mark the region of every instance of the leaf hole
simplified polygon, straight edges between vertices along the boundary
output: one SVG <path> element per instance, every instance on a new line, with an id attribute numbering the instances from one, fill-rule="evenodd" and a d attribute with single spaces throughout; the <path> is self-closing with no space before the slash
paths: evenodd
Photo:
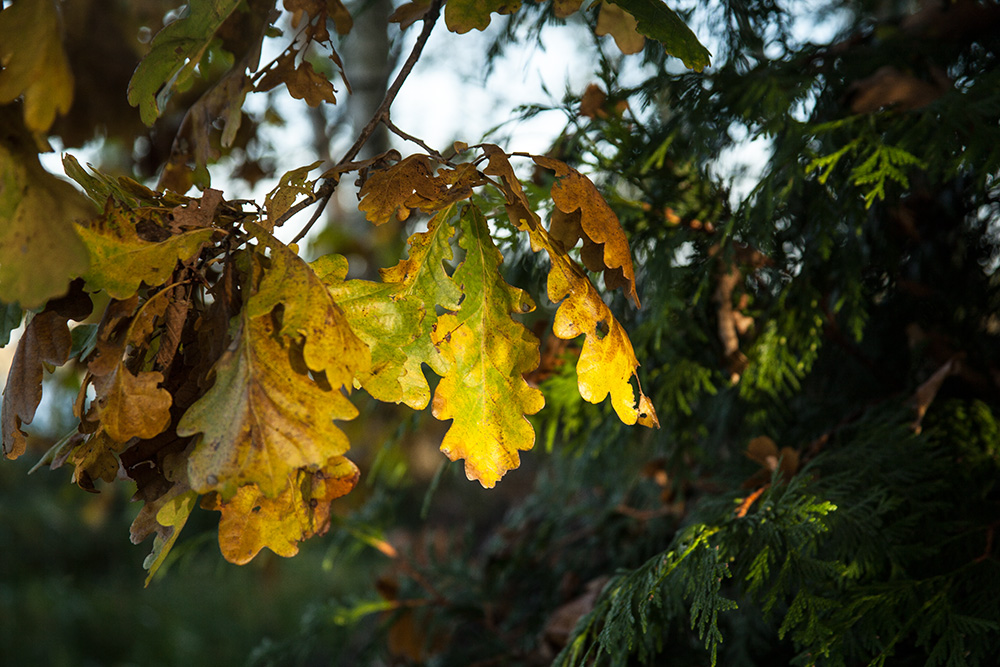
<path id="1" fill-rule="evenodd" d="M 261 511 L 262 507 L 261 505 L 255 505 L 252 510 L 252 512 L 257 513 Z"/>
<path id="2" fill-rule="evenodd" d="M 597 322 L 595 329 L 595 334 L 598 340 L 601 340 L 607 336 L 610 330 L 608 325 L 603 319 Z"/>
<path id="3" fill-rule="evenodd" d="M 311 500 L 310 498 L 309 504 L 310 508 L 314 509 L 318 507 L 319 502 L 316 498 L 312 498 Z"/>

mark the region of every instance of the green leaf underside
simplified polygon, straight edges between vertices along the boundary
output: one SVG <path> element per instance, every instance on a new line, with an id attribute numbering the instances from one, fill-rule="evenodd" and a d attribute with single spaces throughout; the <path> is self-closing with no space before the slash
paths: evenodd
<path id="1" fill-rule="evenodd" d="M 636 18 L 638 31 L 644 35 L 661 43 L 669 54 L 678 58 L 689 68 L 700 71 L 709 65 L 711 54 L 700 42 L 688 26 L 665 4 L 660 0 L 607 0 L 622 8 Z"/>

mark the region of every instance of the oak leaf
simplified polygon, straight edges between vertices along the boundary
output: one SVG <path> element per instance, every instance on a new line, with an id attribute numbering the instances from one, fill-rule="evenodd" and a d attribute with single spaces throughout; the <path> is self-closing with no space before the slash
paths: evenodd
<path id="1" fill-rule="evenodd" d="M 569 340 L 581 334 L 586 335 L 577 365 L 578 387 L 582 397 L 590 403 L 599 403 L 610 395 L 613 407 L 623 423 L 630 425 L 637 423 L 651 427 L 659 427 L 654 407 L 639 387 L 638 402 L 631 383 L 633 379 L 638 383 L 637 369 L 639 364 L 627 335 L 584 272 L 565 253 L 543 229 L 535 234 L 536 243 L 547 250 L 552 262 L 547 284 L 548 298 L 554 303 L 560 303 L 553 322 L 553 332 L 557 337 Z"/>
<path id="2" fill-rule="evenodd" d="M 461 217 L 461 245 L 466 251 L 465 259 L 452 278 L 463 287 L 464 297 L 457 313 L 439 316 L 431 337 L 449 366 L 435 392 L 432 411 L 437 419 L 453 421 L 441 445 L 442 450 L 452 461 L 464 458 L 467 478 L 478 480 L 485 488 L 491 488 L 508 471 L 520 465 L 518 451 L 530 449 L 534 442 L 534 430 L 524 415 L 536 414 L 545 404 L 540 391 L 528 385 L 521 376 L 539 366 L 538 338 L 510 317 L 512 313 L 528 313 L 535 308 L 527 294 L 504 281 L 499 270 L 503 257 L 494 245 L 482 213 L 476 207 L 467 206 Z"/>
<path id="3" fill-rule="evenodd" d="M 638 32 L 661 43 L 668 54 L 681 59 L 685 66 L 698 71 L 709 65 L 711 54 L 700 42 L 688 26 L 661 0 L 607 0 L 623 9 L 636 19 Z"/>
<path id="4" fill-rule="evenodd" d="M 257 292 L 247 306 L 248 317 L 252 318 L 268 314 L 279 304 L 283 304 L 280 333 L 294 341 L 302 341 L 302 354 L 306 365 L 312 371 L 325 372 L 328 380 L 335 388 L 342 385 L 349 387 L 357 373 L 370 367 L 370 353 L 367 345 L 354 333 L 343 312 L 313 269 L 286 246 L 255 226 L 249 225 L 250 232 L 257 231 L 264 240 L 271 253 L 269 269 L 265 271 Z"/>
<path id="5" fill-rule="evenodd" d="M 406 157 L 397 163 L 386 168 L 371 171 L 361 188 L 359 208 L 374 225 L 382 225 L 394 216 L 401 220 L 405 219 L 414 208 L 429 212 L 440 210 L 472 195 L 472 186 L 478 184 L 480 180 L 474 165 L 466 163 L 453 168 L 445 168 L 434 174 L 430 156 L 416 154 Z"/>
<path id="6" fill-rule="evenodd" d="M 57 114 L 67 114 L 73 102 L 73 76 L 62 44 L 60 22 L 56 4 L 50 0 L 20 0 L 0 12 L 0 104 L 6 104 L 23 96 L 23 113 L 25 125 L 33 134 L 42 135 L 51 127 Z"/>
<path id="7" fill-rule="evenodd" d="M 324 534 L 329 528 L 331 504 L 333 500 L 350 492 L 359 478 L 359 471 L 351 461 L 340 455 L 330 459 L 324 467 L 318 470 L 300 469 L 292 473 L 284 490 L 277 497 L 270 498 L 263 494 L 257 486 L 252 484 L 240 487 L 232 498 L 224 500 L 216 493 L 203 497 L 202 508 L 221 512 L 218 534 L 222 554 L 230 562 L 241 565 L 250 562 L 264 546 L 282 557 L 290 557 L 299 553 L 298 543 L 313 536 Z"/>
<path id="8" fill-rule="evenodd" d="M 0 136 L 0 301 L 19 304 L 25 308 L 38 308 L 51 298 L 64 294 L 71 279 L 83 273 L 88 267 L 87 249 L 73 228 L 72 221 L 91 217 L 95 211 L 89 202 L 70 185 L 45 171 L 30 144 L 30 137 L 16 131 L 21 122 L 13 111 L 15 106 L 0 107 L 0 126 L 5 130 Z M 5 9 L 3 14 L 13 10 Z"/>
<path id="9" fill-rule="evenodd" d="M 184 413 L 177 427 L 178 436 L 199 435 L 188 458 L 187 472 L 191 488 L 200 493 L 219 491 L 228 498 L 241 486 L 255 483 L 266 497 L 275 497 L 286 487 L 289 474 L 300 468 L 324 465 L 330 458 L 343 454 L 349 447 L 347 438 L 333 421 L 354 418 L 358 411 L 338 389 L 322 388 L 312 379 L 302 358 L 283 336 L 278 335 L 271 314 L 250 318 L 245 311 L 238 315 L 232 343 L 213 366 L 214 385 Z"/>
<path id="10" fill-rule="evenodd" d="M 561 18 L 566 18 L 579 10 L 582 4 L 582 0 L 553 0 L 553 12 L 556 17 Z"/>
<path id="11" fill-rule="evenodd" d="M 445 21 L 448 29 L 461 35 L 473 29 L 484 31 L 491 21 L 491 14 L 511 14 L 517 11 L 521 5 L 521 0 L 450 0 L 445 4 L 444 11 Z"/>
<path id="12" fill-rule="evenodd" d="M 31 423 L 42 396 L 42 381 L 45 364 L 62 365 L 68 360 L 72 342 L 66 318 L 52 311 L 44 311 L 31 319 L 19 341 L 14 358 L 9 369 L 0 410 L 0 423 L 2 427 L 2 444 L 4 455 L 12 460 L 24 453 L 26 445 L 25 433 L 20 429 L 23 425 Z"/>
<path id="13" fill-rule="evenodd" d="M 199 495 L 182 484 L 179 484 L 154 502 L 147 502 L 131 526 L 131 540 L 135 545 L 144 540 L 150 534 L 155 534 L 153 549 L 144 561 L 143 567 L 149 572 L 144 584 L 148 586 L 168 555 L 195 506 Z"/>
<path id="14" fill-rule="evenodd" d="M 645 43 L 645 37 L 637 31 L 637 21 L 632 15 L 620 7 L 606 1 L 601 3 L 595 30 L 596 35 L 601 36 L 611 34 L 619 50 L 626 55 L 633 54 L 641 51 Z"/>
<path id="15" fill-rule="evenodd" d="M 267 212 L 267 231 L 273 231 L 275 224 L 295 202 L 297 195 L 311 195 L 315 180 L 308 179 L 308 173 L 323 162 L 317 161 L 311 164 L 291 170 L 282 175 L 276 187 L 265 196 L 264 205 Z"/>
<path id="16" fill-rule="evenodd" d="M 257 92 L 266 92 L 284 83 L 290 95 L 296 99 L 303 99 L 310 107 L 317 107 L 323 102 L 336 104 L 336 91 L 328 78 L 316 71 L 311 62 L 305 59 L 299 60 L 300 53 L 294 49 L 289 49 L 278 57 L 268 69 L 256 88 Z M 343 70 L 339 57 L 335 51 L 331 51 L 331 60 Z"/>
<path id="17" fill-rule="evenodd" d="M 411 235 L 409 256 L 393 267 L 381 271 L 383 282 L 359 280 L 343 281 L 347 273 L 346 259 L 327 256 L 314 263 L 331 295 L 344 310 L 352 328 L 371 349 L 372 364 L 369 370 L 358 373 L 357 378 L 361 386 L 379 401 L 401 402 L 415 409 L 424 409 L 430 400 L 430 390 L 422 369 L 425 363 L 440 375 L 446 367 L 430 338 L 438 306 L 452 310 L 458 310 L 462 292 L 444 269 L 443 262 L 452 258 L 449 241 L 455 230 L 446 221 L 453 211 L 450 207 L 435 216 L 428 224 L 428 231 Z"/>
<path id="18" fill-rule="evenodd" d="M 579 172 L 558 160 L 536 155 L 533 160 L 541 167 L 553 170 L 557 179 L 551 190 L 551 195 L 556 208 L 553 213 L 550 231 L 551 236 L 561 242 L 567 250 L 573 248 L 583 238 L 581 256 L 590 271 L 603 271 L 605 284 L 608 289 L 621 288 L 636 306 L 640 306 L 636 290 L 633 263 L 627 239 L 616 216 L 591 181 Z"/>
<path id="19" fill-rule="evenodd" d="M 109 484 L 116 479 L 119 468 L 119 461 L 114 452 L 115 444 L 108 435 L 101 431 L 92 435 L 78 445 L 69 453 L 68 460 L 74 464 L 73 482 L 85 490 L 96 493 L 94 481 L 100 479 Z"/>
<path id="20" fill-rule="evenodd" d="M 153 371 L 141 371 L 135 375 L 121 363 L 112 374 L 105 377 L 103 383 L 94 383 L 98 389 L 100 406 L 98 416 L 102 429 L 116 443 L 125 443 L 134 437 L 145 439 L 151 438 L 162 432 L 169 426 L 171 418 L 169 409 L 172 404 L 172 397 L 169 391 L 160 387 L 164 379 L 162 373 Z"/>
<path id="21" fill-rule="evenodd" d="M 106 211 L 87 227 L 76 225 L 77 232 L 83 240 L 90 254 L 91 264 L 84 276 L 89 290 L 96 291 L 103 289 L 113 298 L 122 299 L 136 293 L 141 283 L 153 286 L 165 283 L 175 269 L 177 262 L 189 260 L 199 252 L 217 230 L 212 228 L 198 229 L 171 236 L 160 242 L 152 242 L 141 239 L 136 229 L 136 222 L 145 220 L 155 224 L 165 220 L 170 211 L 162 209 L 140 209 L 131 211 L 109 200 Z"/>
<path id="22" fill-rule="evenodd" d="M 161 114 L 173 90 L 186 84 L 195 71 L 221 25 L 240 4 L 242 0 L 200 0 L 189 4 L 186 13 L 167 25 L 154 36 L 150 50 L 138 65 L 130 81 L 128 89 L 128 100 L 131 105 L 139 107 L 141 120 L 150 127 Z"/>

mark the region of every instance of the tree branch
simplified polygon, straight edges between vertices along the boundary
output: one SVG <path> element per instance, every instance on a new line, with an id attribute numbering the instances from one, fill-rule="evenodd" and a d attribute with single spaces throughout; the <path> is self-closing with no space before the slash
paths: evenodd
<path id="1" fill-rule="evenodd" d="M 355 158 L 370 138 L 380 123 L 388 119 L 388 112 L 400 89 L 419 58 L 439 15 L 443 0 L 433 0 L 423 18 L 423 27 L 409 55 L 388 90 L 381 104 L 361 131 L 357 139 L 337 164 L 335 168 L 344 166 Z M 339 176 L 326 179 L 323 183 L 313 194 L 293 206 L 275 221 L 274 227 L 279 226 L 296 214 L 317 201 L 321 201 L 321 205 L 311 219 L 295 237 L 291 243 L 296 243 L 304 237 L 315 223 L 331 197 L 339 181 Z"/>

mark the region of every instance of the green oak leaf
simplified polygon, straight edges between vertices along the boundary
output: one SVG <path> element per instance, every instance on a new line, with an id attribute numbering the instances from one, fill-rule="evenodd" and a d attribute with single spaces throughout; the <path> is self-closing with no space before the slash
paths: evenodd
<path id="1" fill-rule="evenodd" d="M 450 241 L 455 229 L 445 222 L 454 210 L 450 205 L 429 222 L 427 231 L 411 235 L 409 257 L 393 267 L 381 271 L 383 282 L 359 280 L 344 281 L 347 271 L 346 259 L 327 256 L 313 263 L 334 299 L 343 308 L 352 329 L 371 347 L 372 363 L 370 370 L 358 374 L 358 381 L 373 397 L 386 402 L 401 402 L 415 409 L 424 409 L 430 400 L 430 390 L 422 368 L 425 363 L 441 375 L 446 367 L 431 340 L 431 332 L 436 316 L 436 306 L 456 311 L 462 292 L 444 269 L 444 262 L 452 258 Z"/>
<path id="2" fill-rule="evenodd" d="M 150 209 L 131 211 L 110 201 L 104 213 L 87 227 L 76 225 L 76 230 L 90 254 L 90 267 L 84 275 L 89 291 L 105 290 L 112 298 L 125 299 L 134 294 L 143 282 L 151 286 L 160 285 L 167 281 L 174 270 L 178 261 L 184 261 L 193 257 L 217 230 L 205 228 L 173 235 L 161 242 L 144 241 L 137 235 L 135 220 L 141 216 L 166 216 L 170 211 Z"/>
<path id="3" fill-rule="evenodd" d="M 191 0 L 182 16 L 164 27 L 153 39 L 150 50 L 138 65 L 129 83 L 128 100 L 131 105 L 139 107 L 141 120 L 150 127 L 160 115 L 173 89 L 181 85 L 192 75 L 221 25 L 238 6 L 242 0 Z"/>
<path id="4" fill-rule="evenodd" d="M 69 184 L 48 173 L 41 165 L 35 152 L 27 145 L 31 139 L 16 132 L 22 121 L 13 112 L 14 106 L 0 107 L 0 127 L 6 128 L 0 137 L 0 302 L 18 303 L 24 308 L 38 308 L 51 298 L 65 294 L 71 279 L 85 272 L 88 265 L 88 250 L 74 229 L 73 221 L 93 217 L 94 207 Z"/>
<path id="5" fill-rule="evenodd" d="M 607 0 L 627 11 L 636 19 L 638 32 L 661 43 L 668 54 L 679 58 L 686 66 L 699 72 L 710 64 L 711 53 L 702 45 L 688 26 L 661 0 Z"/>
<path id="6" fill-rule="evenodd" d="M 517 11 L 521 5 L 521 0 L 449 0 L 444 7 L 445 22 L 449 30 L 459 34 L 463 34 L 473 29 L 484 31 L 491 21 L 491 14 L 511 14 Z"/>

